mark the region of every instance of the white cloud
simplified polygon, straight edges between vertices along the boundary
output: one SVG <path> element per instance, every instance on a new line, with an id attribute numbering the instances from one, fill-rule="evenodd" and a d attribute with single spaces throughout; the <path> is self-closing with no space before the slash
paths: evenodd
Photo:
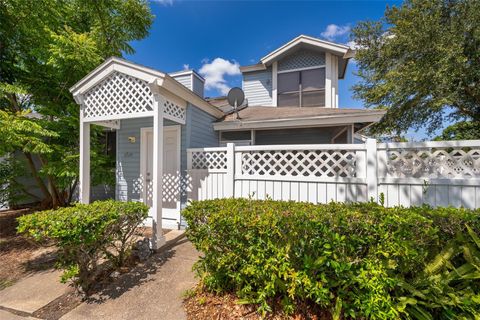
<path id="1" fill-rule="evenodd" d="M 222 58 L 216 58 L 210 62 L 205 62 L 200 69 L 199 72 L 205 79 L 205 89 L 209 90 L 211 89 L 215 89 L 219 91 L 224 95 L 226 95 L 230 88 L 227 83 L 225 76 L 229 76 L 240 75 L 239 63 L 235 61 L 231 62 Z"/>
<path id="2" fill-rule="evenodd" d="M 335 24 L 331 24 L 326 27 L 326 29 L 321 34 L 321 36 L 330 41 L 334 40 L 338 37 L 345 35 L 349 33 L 351 29 L 349 25 L 339 26 Z"/>
<path id="3" fill-rule="evenodd" d="M 173 4 L 173 0 L 150 0 L 151 2 L 158 3 L 165 6 L 172 6 Z"/>
<path id="4" fill-rule="evenodd" d="M 188 71 L 186 70 L 190 70 L 190 68 L 189 64 L 183 64 L 183 70 Z"/>

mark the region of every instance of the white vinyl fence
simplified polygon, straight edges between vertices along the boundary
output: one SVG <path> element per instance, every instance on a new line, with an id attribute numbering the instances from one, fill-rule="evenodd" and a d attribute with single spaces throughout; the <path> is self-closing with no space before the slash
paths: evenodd
<path id="1" fill-rule="evenodd" d="M 228 147 L 187 149 L 187 163 L 190 180 L 187 196 L 189 200 L 201 200 L 228 197 L 251 197 L 255 199 L 266 199 L 304 201 L 316 203 L 326 203 L 331 201 L 348 202 L 378 200 L 382 193 L 385 205 L 390 206 L 400 205 L 407 206 L 419 205 L 425 203 L 435 206 L 449 206 L 473 208 L 480 208 L 480 140 L 435 142 L 403 143 L 378 143 L 373 139 L 368 139 L 365 144 L 351 144 L 244 146 L 226 145 Z"/>

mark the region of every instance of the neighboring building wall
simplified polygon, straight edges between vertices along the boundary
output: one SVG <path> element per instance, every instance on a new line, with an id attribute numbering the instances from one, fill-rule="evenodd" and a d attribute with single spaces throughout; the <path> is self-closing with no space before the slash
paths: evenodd
<path id="1" fill-rule="evenodd" d="M 267 68 L 267 69 L 263 71 L 259 71 L 249 72 L 243 74 L 243 89 L 245 93 L 245 97 L 248 101 L 249 106 L 272 106 L 272 73 L 271 68 Z"/>
<path id="2" fill-rule="evenodd" d="M 115 186 L 105 185 L 99 185 L 95 186 L 91 186 L 90 193 L 90 199 L 91 201 L 95 201 L 111 199 L 115 199 Z M 74 198 L 77 200 L 77 197 Z"/>

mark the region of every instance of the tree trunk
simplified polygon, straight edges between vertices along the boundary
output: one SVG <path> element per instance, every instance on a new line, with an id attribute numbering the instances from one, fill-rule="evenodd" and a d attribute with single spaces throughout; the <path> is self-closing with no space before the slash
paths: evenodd
<path id="1" fill-rule="evenodd" d="M 64 200 L 56 185 L 55 180 L 51 175 L 47 175 L 46 179 L 47 178 L 49 190 L 52 198 L 52 204 L 53 208 L 56 208 L 64 205 Z M 42 165 L 43 166 L 49 165 L 48 164 L 47 160 L 40 155 L 38 155 L 38 157 Z"/>

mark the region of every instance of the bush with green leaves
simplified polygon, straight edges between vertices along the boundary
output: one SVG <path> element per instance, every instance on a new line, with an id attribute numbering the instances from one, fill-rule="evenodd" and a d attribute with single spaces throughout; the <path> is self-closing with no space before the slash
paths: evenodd
<path id="1" fill-rule="evenodd" d="M 333 317 L 380 319 L 416 318 L 414 303 L 421 303 L 421 299 L 405 301 L 413 296 L 405 284 L 415 285 L 415 280 L 444 249 L 461 240 L 458 236 L 467 232 L 467 224 L 477 235 L 480 230 L 480 212 L 466 209 L 418 207 L 414 208 L 388 208 L 372 203 L 332 203 L 325 205 L 267 200 L 263 201 L 244 199 L 220 199 L 192 203 L 183 213 L 188 225 L 188 237 L 204 256 L 196 263 L 195 268 L 205 289 L 219 293 L 234 292 L 238 295 L 240 303 L 256 303 L 263 314 L 272 310 L 272 305 L 280 302 L 287 313 L 293 312 L 298 302 L 306 302 L 331 311 Z M 475 310 L 480 310 L 480 285 L 476 277 L 460 278 L 456 280 L 465 289 L 455 305 L 422 305 L 422 311 L 433 316 L 460 314 L 462 302 L 469 305 L 465 314 L 472 318 Z M 458 253 L 450 262 L 452 271 L 466 262 Z M 449 291 L 450 298 L 454 299 L 455 292 Z"/>
<path id="2" fill-rule="evenodd" d="M 102 271 L 123 266 L 130 252 L 134 240 L 133 236 L 136 230 L 148 216 L 148 207 L 142 203 L 107 200 L 108 201 L 99 201 L 89 204 L 76 204 L 75 206 L 38 212 L 33 214 L 23 216 L 18 218 L 19 225 L 17 231 L 26 235 L 36 241 L 54 243 L 59 249 L 58 266 L 64 270 L 62 277 L 63 282 L 72 279 L 74 284 L 85 293 L 89 292 Z"/>

